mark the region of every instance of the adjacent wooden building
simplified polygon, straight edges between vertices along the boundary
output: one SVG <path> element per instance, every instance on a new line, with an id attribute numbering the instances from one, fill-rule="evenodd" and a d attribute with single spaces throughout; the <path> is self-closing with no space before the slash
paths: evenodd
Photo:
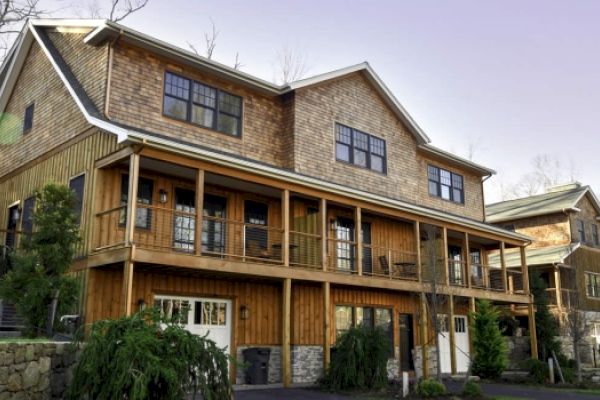
<path id="1" fill-rule="evenodd" d="M 413 356 L 433 345 L 426 300 L 436 279 L 438 292 L 446 298 L 441 339 L 442 365 L 444 372 L 467 371 L 469 346 L 467 314 L 476 299 L 485 298 L 500 304 L 519 304 L 531 310 L 525 250 L 529 238 L 485 223 L 482 180 L 494 171 L 436 148 L 366 62 L 279 87 L 112 22 L 89 20 L 32 20 L 27 24 L 1 70 L 0 106 L 3 110 L 0 150 L 0 236 L 5 252 L 18 246 L 19 231 L 33 229 L 28 218 L 35 206 L 32 195 L 49 181 L 69 184 L 78 196 L 84 242 L 72 271 L 81 277 L 83 292 L 80 312 L 85 323 L 128 314 L 154 305 L 195 333 L 206 334 L 239 358 L 244 349 L 257 346 L 271 348 L 269 382 L 315 382 L 327 364 L 337 335 L 354 324 L 384 327 L 390 335 L 390 375 L 415 368 Z M 513 248 L 521 260 L 508 266 L 503 254 Z M 231 371 L 242 381 L 243 371 Z M 501 254 L 494 263 L 488 255 Z"/>

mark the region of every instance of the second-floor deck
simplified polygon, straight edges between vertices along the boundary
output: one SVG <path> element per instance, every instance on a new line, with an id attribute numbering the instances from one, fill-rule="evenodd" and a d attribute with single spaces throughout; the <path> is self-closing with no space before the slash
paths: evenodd
<path id="1" fill-rule="evenodd" d="M 485 297 L 491 293 L 511 295 L 526 295 L 524 268 L 508 268 L 501 262 L 497 265 L 489 265 L 488 255 L 517 245 L 485 232 L 475 233 L 468 229 L 393 212 L 349 198 L 321 196 L 313 190 L 280 184 L 244 173 L 237 174 L 222 168 L 194 168 L 184 163 L 177 163 L 154 152 L 147 156 L 135 154 L 97 168 L 92 241 L 89 246 L 91 266 L 118 260 L 117 254 L 147 263 L 156 263 L 201 265 L 205 268 L 223 268 L 234 265 L 247 272 L 250 264 L 256 273 L 281 273 L 278 266 L 303 278 L 319 280 L 326 274 L 333 274 L 346 282 L 374 286 L 391 287 L 382 280 L 404 283 L 393 287 L 419 291 L 426 290 L 434 280 L 442 292 L 469 293 Z M 136 202 L 130 199 L 129 193 L 135 193 Z"/>

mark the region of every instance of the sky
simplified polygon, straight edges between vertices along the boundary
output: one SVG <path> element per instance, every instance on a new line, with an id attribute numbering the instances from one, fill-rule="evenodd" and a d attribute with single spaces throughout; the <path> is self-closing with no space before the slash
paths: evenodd
<path id="1" fill-rule="evenodd" d="M 219 0 L 150 0 L 146 8 L 122 21 L 126 25 L 186 49 L 188 41 L 202 49 L 205 32 L 211 31 L 211 18 L 219 32 L 213 59 L 232 66 L 238 52 L 244 71 L 270 81 L 274 80 L 278 54 L 285 46 L 304 56 L 310 76 L 365 61 L 371 65 L 436 146 L 463 156 L 469 157 L 469 144 L 473 149 L 473 161 L 494 169 L 498 174 L 486 182 L 486 203 L 500 200 L 499 185 L 517 182 L 524 173 L 531 171 L 532 160 L 536 155 L 547 154 L 573 169 L 578 180 L 590 186 L 600 195 L 599 127 L 600 121 L 600 1 L 481 1 L 375 0 L 369 1 L 315 0 L 259 0 L 253 1 Z M 72 13 L 66 6 L 61 14 Z M 108 0 L 96 0 L 98 5 Z"/>

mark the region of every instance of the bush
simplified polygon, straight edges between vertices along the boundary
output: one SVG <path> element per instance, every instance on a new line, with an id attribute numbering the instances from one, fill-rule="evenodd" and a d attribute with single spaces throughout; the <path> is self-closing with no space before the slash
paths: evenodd
<path id="1" fill-rule="evenodd" d="M 162 321 L 158 310 L 150 309 L 116 320 L 99 321 L 93 324 L 88 339 L 73 373 L 73 378 L 67 394 L 69 399 L 118 399 L 139 400 L 146 399 L 179 400 L 187 399 L 189 392 L 200 393 L 204 400 L 218 400 L 231 398 L 232 390 L 229 378 L 228 357 L 214 342 L 204 337 L 193 335 L 178 324 L 171 321 Z"/>
<path id="2" fill-rule="evenodd" d="M 385 332 L 380 328 L 373 329 L 366 327 L 353 327 L 337 338 L 336 345 L 336 351 L 331 360 L 330 366 L 322 382 L 325 387 L 334 391 L 354 389 L 377 389 L 387 386 L 387 361 L 389 356 L 390 342 Z"/>
<path id="3" fill-rule="evenodd" d="M 549 373 L 547 364 L 539 360 L 535 359 L 529 359 L 525 361 L 524 366 L 528 371 L 530 376 L 534 382 L 541 384 L 545 383 L 548 377 Z"/>
<path id="4" fill-rule="evenodd" d="M 77 301 L 80 282 L 74 277 L 66 275 L 75 256 L 76 246 L 80 241 L 78 224 L 73 209 L 75 202 L 74 193 L 65 185 L 47 184 L 36 196 L 36 207 L 32 216 L 34 228 L 33 232 L 21 235 L 19 249 L 10 253 L 8 272 L 0 279 L 0 296 L 15 305 L 17 312 L 25 324 L 25 334 L 29 336 L 52 335 L 52 327 L 62 314 L 71 313 Z M 53 313 L 48 311 L 55 307 L 54 319 L 49 320 Z"/>
<path id="5" fill-rule="evenodd" d="M 474 356 L 472 369 L 473 374 L 485 378 L 493 379 L 498 378 L 508 365 L 507 353 L 508 353 L 507 345 L 498 324 L 499 311 L 488 300 L 481 300 L 477 302 L 477 311 L 472 314 L 473 323 L 471 329 L 473 337 L 473 342 Z"/>
<path id="6" fill-rule="evenodd" d="M 463 396 L 466 397 L 473 398 L 477 398 L 482 397 L 482 392 L 481 388 L 479 384 L 473 381 L 467 381 L 464 386 L 463 391 Z"/>
<path id="7" fill-rule="evenodd" d="M 433 379 L 423 379 L 419 381 L 419 382 L 416 388 L 416 394 L 421 397 L 426 398 L 430 398 L 435 397 L 442 396 L 446 394 L 446 389 L 443 383 Z"/>

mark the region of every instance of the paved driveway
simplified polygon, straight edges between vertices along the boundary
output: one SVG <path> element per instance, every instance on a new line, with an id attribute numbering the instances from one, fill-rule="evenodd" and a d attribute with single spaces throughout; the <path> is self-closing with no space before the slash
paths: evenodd
<path id="1" fill-rule="evenodd" d="M 249 390 L 239 391 L 235 393 L 235 400 L 269 400 L 273 399 L 296 400 L 347 400 L 352 399 L 347 396 L 336 394 L 325 393 L 317 390 L 309 389 L 287 389 L 279 388 L 277 389 L 271 389 Z"/>

